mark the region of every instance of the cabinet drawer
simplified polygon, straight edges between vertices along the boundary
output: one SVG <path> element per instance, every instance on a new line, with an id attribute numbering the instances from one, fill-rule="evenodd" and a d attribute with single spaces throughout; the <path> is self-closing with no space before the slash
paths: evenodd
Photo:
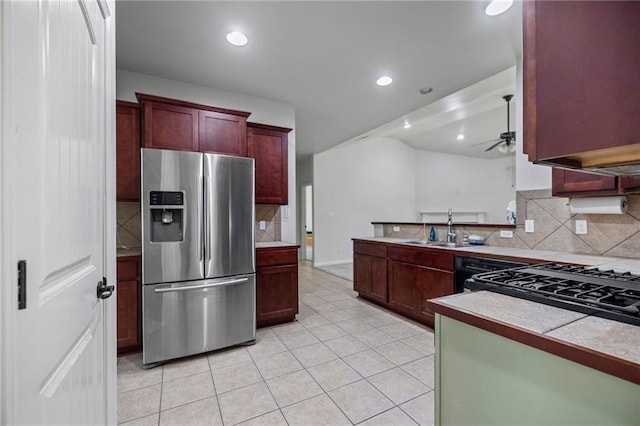
<path id="1" fill-rule="evenodd" d="M 454 257 L 452 254 L 439 252 L 438 249 L 419 249 L 399 247 L 389 247 L 388 254 L 389 258 L 396 261 L 433 268 L 448 271 L 453 271 L 454 267 Z"/>
<path id="2" fill-rule="evenodd" d="M 288 247 L 284 248 L 261 248 L 256 250 L 256 267 L 292 264 L 297 264 L 298 259 L 297 252 L 297 247 Z"/>
<path id="3" fill-rule="evenodd" d="M 135 257 L 126 257 L 117 259 L 117 281 L 135 281 L 138 279 L 139 275 L 138 267 L 139 263 L 139 259 L 136 255 Z"/>
<path id="4" fill-rule="evenodd" d="M 383 258 L 387 257 L 387 247 L 386 245 L 356 241 L 354 241 L 354 252 L 360 254 Z"/>

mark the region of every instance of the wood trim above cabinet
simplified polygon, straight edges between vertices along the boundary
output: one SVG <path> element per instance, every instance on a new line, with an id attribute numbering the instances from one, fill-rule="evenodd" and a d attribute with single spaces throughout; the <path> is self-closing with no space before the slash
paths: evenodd
<path id="1" fill-rule="evenodd" d="M 154 102 L 183 107 L 188 108 L 211 111 L 226 114 L 241 116 L 246 118 L 250 116 L 251 112 L 227 109 L 213 106 L 196 103 L 153 95 L 136 92 L 136 97 L 139 102 Z"/>

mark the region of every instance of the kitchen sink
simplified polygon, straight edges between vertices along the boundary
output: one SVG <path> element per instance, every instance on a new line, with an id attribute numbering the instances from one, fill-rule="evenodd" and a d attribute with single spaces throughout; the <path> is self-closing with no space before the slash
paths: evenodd
<path id="1" fill-rule="evenodd" d="M 462 243 L 458 243 L 442 241 L 437 241 L 418 240 L 406 241 L 406 243 L 411 244 L 415 244 L 424 246 L 437 247 L 446 247 L 451 248 L 467 246 L 469 244 Z"/>

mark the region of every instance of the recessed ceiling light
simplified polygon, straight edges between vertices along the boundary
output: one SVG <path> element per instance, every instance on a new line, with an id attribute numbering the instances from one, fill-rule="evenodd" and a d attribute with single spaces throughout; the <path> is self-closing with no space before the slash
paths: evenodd
<path id="1" fill-rule="evenodd" d="M 230 43 L 236 46 L 243 46 L 247 44 L 248 40 L 248 39 L 245 34 L 244 34 L 240 32 L 234 32 L 229 32 L 226 37 L 229 43 Z"/>
<path id="2" fill-rule="evenodd" d="M 495 16 L 503 13 L 509 9 L 513 5 L 513 0 L 492 0 L 486 8 L 485 13 L 489 16 Z"/>
<path id="3" fill-rule="evenodd" d="M 464 134 L 458 134 L 457 136 L 457 140 L 463 140 L 464 138 Z"/>
<path id="4" fill-rule="evenodd" d="M 391 77 L 387 76 L 382 76 L 376 80 L 376 84 L 383 87 L 386 86 L 390 85 L 392 82 L 393 81 Z"/>
<path id="5" fill-rule="evenodd" d="M 408 129 L 411 128 L 411 124 L 409 122 L 405 122 L 404 127 L 404 129 Z"/>

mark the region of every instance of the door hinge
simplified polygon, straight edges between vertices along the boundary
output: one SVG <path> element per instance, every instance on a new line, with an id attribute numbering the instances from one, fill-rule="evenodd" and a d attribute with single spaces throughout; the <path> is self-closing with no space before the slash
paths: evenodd
<path id="1" fill-rule="evenodd" d="M 18 310 L 26 309 L 26 298 L 27 294 L 26 290 L 27 270 L 26 260 L 20 260 L 17 265 L 18 271 Z"/>

